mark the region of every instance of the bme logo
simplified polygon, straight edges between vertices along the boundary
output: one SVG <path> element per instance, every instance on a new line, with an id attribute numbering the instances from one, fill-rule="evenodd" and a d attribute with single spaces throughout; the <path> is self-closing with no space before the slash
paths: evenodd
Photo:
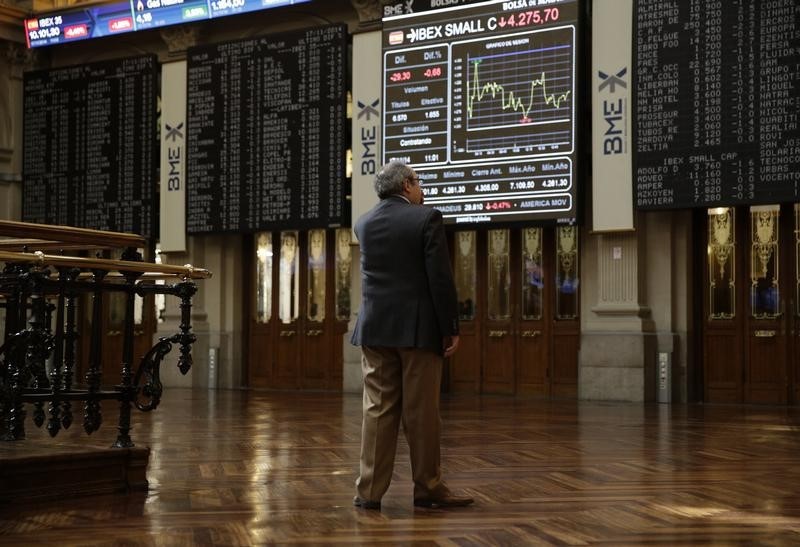
<path id="1" fill-rule="evenodd" d="M 375 174 L 377 166 L 377 143 L 378 133 L 377 118 L 380 118 L 380 113 L 378 109 L 380 103 L 380 98 L 370 102 L 357 101 L 359 112 L 356 119 L 372 123 L 366 123 L 360 127 L 361 152 L 360 157 L 361 175 L 371 175 Z M 372 121 L 372 116 L 375 116 L 376 121 Z"/>
<path id="2" fill-rule="evenodd" d="M 404 2 L 397 3 L 393 5 L 384 6 L 384 17 L 388 16 L 408 14 L 414 13 L 413 4 L 415 0 L 404 0 Z"/>
<path id="3" fill-rule="evenodd" d="M 612 95 L 616 94 L 618 89 L 623 96 L 603 99 L 602 104 L 602 116 L 607 125 L 603 137 L 603 155 L 610 155 L 622 154 L 626 152 L 626 141 L 625 136 L 627 117 L 627 84 L 624 78 L 627 73 L 627 67 L 624 67 L 613 75 L 599 70 L 598 75 L 601 81 L 598 87 L 599 92 L 606 92 Z"/>
<path id="4" fill-rule="evenodd" d="M 614 75 L 607 74 L 602 71 L 598 71 L 598 75 L 603 81 L 599 87 L 599 91 L 603 91 L 607 87 L 611 88 L 608 90 L 612 93 L 616 93 L 616 87 L 618 84 L 621 88 L 626 89 L 627 85 L 623 78 L 627 72 L 627 67 L 624 67 Z"/>
<path id="5" fill-rule="evenodd" d="M 183 122 L 182 122 L 172 127 L 169 123 L 165 123 L 166 130 L 165 141 L 171 140 L 173 144 L 167 144 L 167 160 L 169 167 L 167 175 L 167 191 L 180 191 L 182 187 L 183 174 L 181 169 L 183 152 L 183 141 L 184 137 L 182 132 Z"/>

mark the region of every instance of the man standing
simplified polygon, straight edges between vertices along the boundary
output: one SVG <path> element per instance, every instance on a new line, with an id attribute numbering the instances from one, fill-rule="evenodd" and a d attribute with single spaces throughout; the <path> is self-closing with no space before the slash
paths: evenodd
<path id="1" fill-rule="evenodd" d="M 414 505 L 425 507 L 467 506 L 473 502 L 472 498 L 454 495 L 441 479 L 439 397 L 443 359 L 455 353 L 459 345 L 457 297 L 449 259 L 441 211 L 422 206 L 423 196 L 419 179 L 411 168 L 400 162 L 391 162 L 381 169 L 374 182 L 380 202 L 358 220 L 354 229 L 361 249 L 362 301 L 351 343 L 361 346 L 364 388 L 360 475 L 357 480 L 354 505 L 367 509 L 380 509 L 380 501 L 389 486 L 393 469 L 399 425 L 401 420 L 409 447 L 414 487 Z"/>

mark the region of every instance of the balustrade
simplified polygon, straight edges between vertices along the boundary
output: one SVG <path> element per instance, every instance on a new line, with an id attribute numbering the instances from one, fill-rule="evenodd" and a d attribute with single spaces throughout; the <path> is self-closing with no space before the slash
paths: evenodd
<path id="1" fill-rule="evenodd" d="M 195 340 L 191 325 L 192 298 L 197 290 L 195 280 L 211 277 L 210 271 L 188 265 L 180 266 L 146 263 L 137 249 L 146 243 L 140 236 L 73 228 L 0 221 L 0 236 L 23 237 L 27 239 L 0 239 L 0 308 L 5 311 L 5 326 L 0 346 L 0 439 L 11 441 L 25 438 L 25 418 L 30 406 L 34 425 L 45 426 L 50 435 L 55 436 L 63 428 L 69 428 L 75 419 L 73 403 L 83 402 L 83 428 L 90 435 L 102 424 L 101 400 L 119 401 L 118 435 L 114 447 L 133 447 L 130 436 L 132 407 L 145 412 L 155 410 L 164 391 L 160 379 L 160 365 L 175 343 L 179 346 L 178 369 L 185 375 L 192 366 L 191 347 Z M 134 362 L 134 316 L 135 296 L 170 295 L 180 300 L 181 318 L 179 332 L 160 338 L 138 363 Z M 125 299 L 120 383 L 107 387 L 102 381 L 104 333 L 102 329 L 105 299 L 112 293 L 122 293 Z M 76 379 L 76 349 L 80 336 L 76 314 L 78 299 L 90 294 L 92 315 L 87 371 L 82 379 Z M 124 247 L 121 259 L 91 258 L 64 255 L 69 250 L 107 248 Z M 44 250 L 60 249 L 61 254 L 45 254 Z"/>

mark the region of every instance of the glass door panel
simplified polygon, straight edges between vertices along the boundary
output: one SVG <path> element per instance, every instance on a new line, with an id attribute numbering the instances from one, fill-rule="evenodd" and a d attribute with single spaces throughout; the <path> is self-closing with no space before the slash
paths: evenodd
<path id="1" fill-rule="evenodd" d="M 308 274 L 307 278 L 308 286 L 307 319 L 314 322 L 322 322 L 325 318 L 326 284 L 326 266 L 326 234 L 324 229 L 318 229 L 308 231 Z"/>
<path id="2" fill-rule="evenodd" d="M 734 208 L 714 208 L 708 210 L 708 244 L 707 248 L 708 266 L 709 320 L 725 320 L 734 318 L 736 302 L 736 271 L 735 212 Z"/>
<path id="3" fill-rule="evenodd" d="M 488 257 L 488 319 L 493 320 L 507 320 L 511 318 L 510 301 L 510 247 L 509 243 L 510 235 L 509 230 L 489 230 L 488 235 L 489 252 Z"/>
<path id="4" fill-rule="evenodd" d="M 256 321 L 263 324 L 270 322 L 272 311 L 273 255 L 272 244 L 272 233 L 261 233 L 256 236 L 256 304 L 255 308 L 256 314 Z"/>
<path id="5" fill-rule="evenodd" d="M 447 379 L 451 390 L 455 392 L 477 393 L 480 389 L 481 356 L 480 319 L 476 314 L 478 307 L 478 234 L 475 230 L 458 231 L 453 234 L 453 266 L 458 302 L 458 311 L 460 322 L 460 350 L 450 359 Z"/>
<path id="6" fill-rule="evenodd" d="M 521 318 L 528 320 L 538 320 L 542 318 L 542 309 L 543 305 L 542 298 L 544 286 L 544 279 L 543 274 L 544 268 L 542 246 L 542 228 L 525 228 L 522 232 L 522 287 Z"/>
<path id="7" fill-rule="evenodd" d="M 281 232 L 281 241 L 279 275 L 279 318 L 281 322 L 287 324 L 296 320 L 299 315 L 299 303 L 298 246 L 298 232 L 294 231 Z"/>
<path id="8" fill-rule="evenodd" d="M 578 229 L 574 226 L 566 226 L 556 228 L 557 259 L 556 264 L 556 319 L 574 319 L 578 317 L 577 297 L 578 285 Z"/>
<path id="9" fill-rule="evenodd" d="M 778 205 L 751 207 L 751 249 L 750 272 L 751 287 L 750 291 L 751 317 L 759 319 L 773 319 L 778 317 L 780 293 L 778 281 L 779 281 L 779 229 L 780 209 Z"/>
<path id="10" fill-rule="evenodd" d="M 336 230 L 336 259 L 335 282 L 336 289 L 335 302 L 335 312 L 337 320 L 344 321 L 349 321 L 350 317 L 351 305 L 350 293 L 352 258 L 351 251 L 351 232 L 350 228 L 340 228 Z"/>
<path id="11" fill-rule="evenodd" d="M 463 321 L 474 321 L 477 296 L 476 255 L 476 231 L 462 231 L 455 234 L 455 281 L 458 297 L 459 319 Z"/>

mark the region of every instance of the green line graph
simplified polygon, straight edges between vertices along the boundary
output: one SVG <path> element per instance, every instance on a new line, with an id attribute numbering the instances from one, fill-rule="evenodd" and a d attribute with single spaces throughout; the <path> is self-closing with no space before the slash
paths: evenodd
<path id="1" fill-rule="evenodd" d="M 571 91 L 560 93 L 549 93 L 547 89 L 547 74 L 543 71 L 540 77 L 531 80 L 527 101 L 519 94 L 506 90 L 504 86 L 494 81 L 489 81 L 483 84 L 480 83 L 479 68 L 482 60 L 474 60 L 473 65 L 473 74 L 471 80 L 467 80 L 467 108 L 468 118 L 472 119 L 475 109 L 475 105 L 489 95 L 495 100 L 499 95 L 501 107 L 503 111 L 511 110 L 522 114 L 521 123 L 527 123 L 534 121 L 528 116 L 535 105 L 537 95 L 540 89 L 544 105 L 552 107 L 554 110 L 560 108 L 561 104 L 569 99 Z"/>

